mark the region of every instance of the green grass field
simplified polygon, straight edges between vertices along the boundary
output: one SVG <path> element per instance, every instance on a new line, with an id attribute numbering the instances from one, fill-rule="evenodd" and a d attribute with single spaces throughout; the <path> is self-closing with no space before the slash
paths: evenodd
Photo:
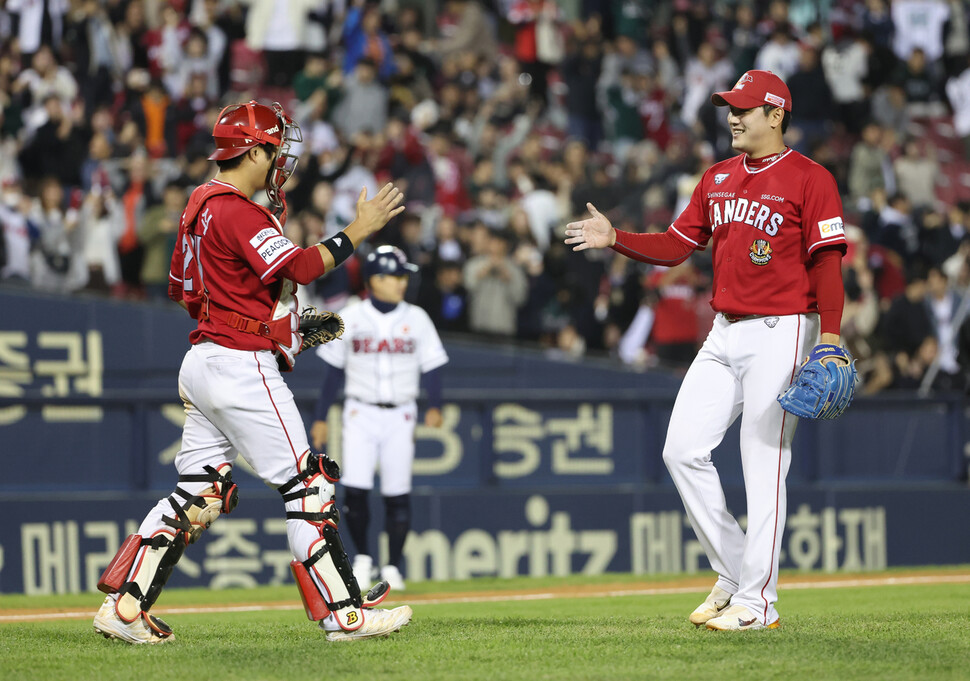
<path id="1" fill-rule="evenodd" d="M 951 577 L 946 583 L 896 584 L 833 588 L 825 585 L 785 589 L 785 582 L 796 583 L 805 576 L 783 573 L 779 605 L 783 625 L 778 631 L 726 633 L 695 629 L 685 618 L 707 593 L 704 586 L 683 594 L 684 582 L 628 575 L 606 575 L 594 578 L 489 580 L 415 584 L 394 603 L 411 601 L 416 614 L 410 626 L 387 638 L 329 645 L 300 609 L 164 614 L 163 610 L 187 606 L 284 603 L 299 607 L 294 586 L 227 591 L 166 590 L 155 609 L 175 629 L 177 641 L 161 646 L 131 646 L 101 638 L 92 631 L 90 620 L 100 601 L 97 593 L 54 597 L 0 596 L 0 679 L 146 680 L 353 679 L 474 679 L 529 681 L 545 679 L 714 679 L 859 680 L 970 679 L 970 567 L 934 570 L 931 574 Z M 630 592 L 650 588 L 671 593 L 586 597 L 515 597 L 515 592 L 575 588 Z M 91 612 L 85 619 L 54 619 L 37 622 L 3 622 L 16 611 L 53 609 Z M 452 603 L 456 597 L 475 598 L 475 593 L 503 599 L 502 590 L 510 600 Z M 877 576 L 903 578 L 903 573 L 888 572 Z"/>

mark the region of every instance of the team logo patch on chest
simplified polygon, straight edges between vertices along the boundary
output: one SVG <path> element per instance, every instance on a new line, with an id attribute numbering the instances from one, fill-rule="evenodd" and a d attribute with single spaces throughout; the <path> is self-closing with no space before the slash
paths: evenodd
<path id="1" fill-rule="evenodd" d="M 773 251 L 769 242 L 764 239 L 756 239 L 749 248 L 749 257 L 754 264 L 761 266 L 765 265 L 771 260 Z"/>
<path id="2" fill-rule="evenodd" d="M 720 185 L 723 181 L 729 177 L 730 173 L 718 173 L 714 175 L 714 185 Z"/>

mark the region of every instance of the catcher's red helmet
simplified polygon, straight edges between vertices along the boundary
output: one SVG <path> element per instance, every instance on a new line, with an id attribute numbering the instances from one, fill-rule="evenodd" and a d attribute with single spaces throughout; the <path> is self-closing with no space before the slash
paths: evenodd
<path id="1" fill-rule="evenodd" d="M 268 143 L 277 146 L 276 155 L 268 175 L 266 190 L 274 209 L 281 209 L 283 204 L 281 188 L 295 170 L 298 157 L 290 152 L 290 142 L 302 142 L 301 128 L 285 112 L 279 102 L 270 107 L 251 101 L 245 104 L 229 105 L 222 110 L 212 130 L 217 148 L 208 158 L 217 161 L 238 157 L 256 145 Z"/>
<path id="2" fill-rule="evenodd" d="M 284 124 L 275 110 L 251 100 L 250 103 L 229 105 L 222 110 L 212 130 L 217 149 L 209 156 L 209 160 L 224 160 L 237 157 L 257 145 L 267 143 L 278 146 L 282 143 Z"/>

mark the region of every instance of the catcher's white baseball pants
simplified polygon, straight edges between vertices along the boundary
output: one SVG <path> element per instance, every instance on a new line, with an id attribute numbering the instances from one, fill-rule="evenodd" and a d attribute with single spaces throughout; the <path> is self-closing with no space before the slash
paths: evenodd
<path id="1" fill-rule="evenodd" d="M 719 578 L 716 585 L 734 595 L 732 605 L 745 605 L 766 625 L 778 619 L 776 610 L 778 569 L 787 500 L 785 480 L 791 461 L 791 446 L 797 419 L 783 410 L 775 398 L 788 387 L 800 363 L 818 341 L 819 327 L 817 314 L 749 318 L 731 323 L 719 313 L 703 346 L 687 372 L 673 407 L 663 454 L 664 460 L 682 499 L 693 528 Z M 712 459 L 712 451 L 722 440 L 726 431 L 741 414 L 740 446 L 747 505 L 747 531 L 743 531 L 728 509 L 719 477 Z"/>
<path id="2" fill-rule="evenodd" d="M 415 451 L 414 436 L 417 414 L 417 407 L 414 401 L 388 408 L 368 404 L 352 398 L 347 398 L 344 405 L 342 424 L 342 439 L 341 483 L 346 486 L 368 490 L 373 489 L 375 469 L 379 468 L 381 492 L 382 496 L 397 496 L 410 493 L 412 486 L 412 467 Z"/>
<path id="3" fill-rule="evenodd" d="M 176 456 L 175 465 L 180 474 L 204 473 L 204 466 L 234 462 L 238 452 L 266 483 L 276 488 L 297 474 L 297 459 L 309 449 L 305 427 L 292 394 L 281 376 L 275 356 L 269 351 L 246 351 L 227 348 L 207 341 L 191 347 L 184 357 L 179 374 L 179 392 L 187 408 L 181 448 Z M 312 524 L 299 520 L 286 520 L 290 550 L 301 560 L 306 560 L 310 544 L 321 536 Z M 166 496 L 153 508 L 140 526 L 139 533 L 147 537 L 166 526 L 161 517 L 173 513 Z M 181 483 L 180 487 L 193 495 L 205 488 L 209 483 Z M 300 499 L 286 503 L 286 510 L 301 511 Z M 241 494 L 241 503 L 245 503 L 245 490 Z"/>

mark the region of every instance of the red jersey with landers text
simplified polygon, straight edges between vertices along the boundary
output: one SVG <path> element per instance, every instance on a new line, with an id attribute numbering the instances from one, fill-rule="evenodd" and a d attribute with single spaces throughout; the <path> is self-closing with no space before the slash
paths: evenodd
<path id="1" fill-rule="evenodd" d="M 816 249 L 827 246 L 846 247 L 841 201 L 834 178 L 824 167 L 789 148 L 767 163 L 751 164 L 743 154 L 710 166 L 695 189 L 688 205 L 669 229 L 675 236 L 701 250 L 711 241 L 714 266 L 712 307 L 715 311 L 738 315 L 781 315 L 817 312 L 812 255 Z"/>
<path id="2" fill-rule="evenodd" d="M 214 180 L 196 189 L 183 216 L 170 270 L 172 297 L 186 301 L 191 312 L 200 305 L 203 286 L 209 298 L 210 318 L 201 321 L 188 338 L 194 345 L 205 337 L 224 346 L 241 350 L 275 349 L 273 341 L 268 338 L 234 329 L 225 323 L 226 315 L 231 312 L 259 321 L 271 320 L 279 307 L 278 302 L 289 296 L 292 283 L 279 275 L 280 268 L 303 250 L 284 236 L 278 222 L 262 208 L 238 193 L 223 193 L 209 196 L 197 210 L 197 217 L 193 224 L 188 216 L 199 192 L 212 191 L 218 184 L 231 191 L 232 187 Z"/>

